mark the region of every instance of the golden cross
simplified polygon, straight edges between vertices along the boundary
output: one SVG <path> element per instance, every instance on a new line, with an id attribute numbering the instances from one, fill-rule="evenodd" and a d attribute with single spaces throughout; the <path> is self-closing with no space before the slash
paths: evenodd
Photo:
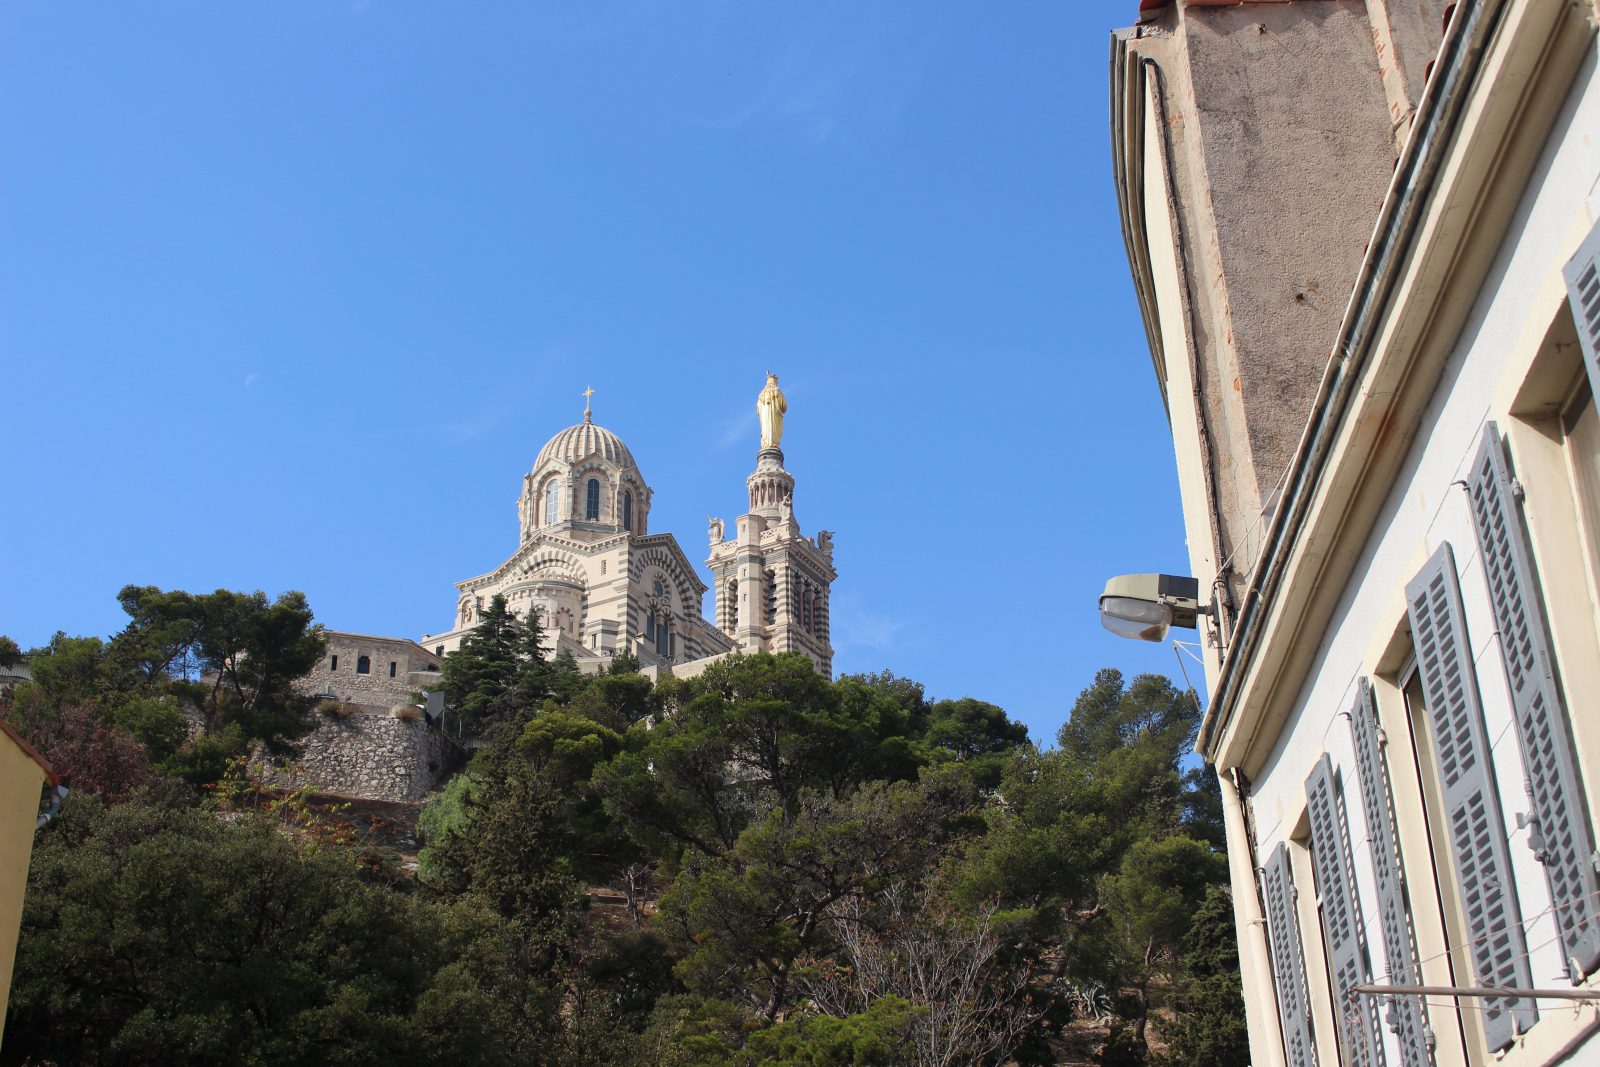
<path id="1" fill-rule="evenodd" d="M 595 391 L 591 387 L 587 387 L 581 394 L 585 399 L 585 413 L 586 418 L 591 417 L 590 400 Z"/>

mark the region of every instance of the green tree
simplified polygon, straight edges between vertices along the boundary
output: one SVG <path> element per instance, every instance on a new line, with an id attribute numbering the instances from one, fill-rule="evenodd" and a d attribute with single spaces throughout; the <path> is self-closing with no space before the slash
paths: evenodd
<path id="1" fill-rule="evenodd" d="M 547 781 L 564 789 L 571 789 L 576 783 L 586 783 L 592 774 L 595 765 L 615 754 L 622 746 L 623 738 L 615 731 L 581 714 L 551 705 L 534 716 L 524 727 L 517 741 L 517 751 L 527 760 L 530 767 Z"/>
<path id="2" fill-rule="evenodd" d="M 1089 951 L 1096 957 L 1081 968 L 1087 972 L 1100 968 L 1115 982 L 1132 992 L 1131 1020 L 1136 1041 L 1147 1045 L 1146 1029 L 1152 1005 L 1151 992 L 1158 980 L 1168 985 L 1181 968 L 1183 944 L 1208 890 L 1226 878 L 1226 861 L 1207 844 L 1184 836 L 1139 840 L 1127 851 L 1117 872 L 1105 880 L 1104 891 L 1105 909 L 1091 935 L 1073 950 L 1081 958 Z"/>
<path id="3" fill-rule="evenodd" d="M 87 708 L 136 736 L 158 764 L 178 760 L 184 776 L 194 778 L 201 768 L 215 764 L 204 752 L 179 753 L 190 733 L 186 705 L 198 715 L 209 737 L 229 736 L 225 748 L 238 750 L 259 739 L 280 750 L 308 728 L 304 717 L 311 701 L 297 692 L 294 683 L 320 661 L 326 643 L 301 593 L 289 592 L 270 603 L 263 593 L 242 594 L 224 590 L 202 595 L 129 585 L 118 596 L 131 622 L 108 643 L 94 637 L 69 637 L 59 632 L 46 647 L 29 653 L 34 682 L 19 688 L 18 703 L 36 709 Z"/>
<path id="4" fill-rule="evenodd" d="M 869 783 L 842 800 L 821 792 L 806 793 L 793 814 L 776 807 L 740 835 L 732 852 L 717 857 L 691 850 L 676 881 L 661 902 L 662 927 L 677 942 L 684 957 L 675 971 L 688 988 L 707 996 L 739 999 L 770 1021 L 792 1004 L 795 961 L 814 953 L 828 939 L 828 916 L 845 898 L 897 882 L 915 883 L 928 875 L 947 850 L 956 819 L 975 799 L 965 778 L 932 772 L 919 783 Z"/>
<path id="5" fill-rule="evenodd" d="M 553 698 L 560 704 L 567 704 L 588 685 L 588 678 L 581 671 L 570 649 L 560 648 L 550 661 L 549 690 Z"/>
<path id="6" fill-rule="evenodd" d="M 484 902 L 544 956 L 547 967 L 560 955 L 560 946 L 571 933 L 581 894 L 566 850 L 562 809 L 557 799 L 529 768 L 516 766 L 514 754 L 500 750 L 475 757 L 471 772 L 476 784 L 463 794 L 464 816 L 431 848 L 436 887 L 447 893 L 471 895 Z"/>
<path id="7" fill-rule="evenodd" d="M 608 808 L 644 848 L 666 856 L 674 845 L 716 854 L 729 849 L 745 827 L 775 805 L 793 814 L 804 791 L 824 789 L 838 797 L 893 767 L 895 777 L 908 777 L 916 772 L 904 738 L 891 735 L 899 720 L 880 714 L 888 705 L 854 682 L 845 695 L 817 673 L 807 657 L 796 652 L 775 656 L 763 653 L 720 661 L 695 678 L 656 689 L 665 712 L 660 722 L 638 723 L 628 731 L 626 751 L 596 771 L 595 783 Z"/>
<path id="8" fill-rule="evenodd" d="M 99 637 L 71 637 L 58 631 L 47 646 L 30 650 L 27 659 L 33 686 L 48 704 L 55 707 L 97 705 L 113 687 L 107 676 L 105 643 Z"/>
<path id="9" fill-rule="evenodd" d="M 937 755 L 966 764 L 980 786 L 992 789 L 1000 783 L 1006 754 L 1028 742 L 1026 725 L 1009 719 L 1004 710 L 995 705 L 968 697 L 957 700 L 938 701 L 929 708 L 925 742 Z"/>
<path id="10" fill-rule="evenodd" d="M 669 857 L 688 846 L 713 854 L 730 849 L 750 817 L 749 806 L 742 803 L 737 787 L 728 780 L 734 747 L 722 726 L 688 713 L 671 716 L 653 729 L 638 724 L 627 732 L 624 751 L 597 768 L 592 783 L 608 810 L 639 845 L 652 854 Z"/>
<path id="11" fill-rule="evenodd" d="M 1193 916 L 1182 944 L 1183 961 L 1171 1002 L 1173 1022 L 1161 1028 L 1167 1047 L 1158 1062 L 1164 1067 L 1228 1067 L 1249 1061 L 1249 1053 L 1232 901 L 1226 887 L 1212 884 Z"/>
<path id="12" fill-rule="evenodd" d="M 483 612 L 478 623 L 456 651 L 445 658 L 442 671 L 442 682 L 447 702 L 461 717 L 465 730 L 478 735 L 505 713 L 504 700 L 513 692 L 524 665 L 523 658 L 528 632 L 509 612 L 503 596 L 495 595 Z M 535 619 L 532 633 L 538 635 L 538 625 Z"/>
<path id="13" fill-rule="evenodd" d="M 210 812 L 131 803 L 109 808 L 76 794 L 35 843 L 1 1062 L 206 1065 L 429 1064 L 581 1063 L 564 1031 L 561 989 L 530 968 L 515 966 L 499 922 L 473 905 L 445 905 L 364 885 L 348 856 L 333 849 L 298 850 L 293 842 L 250 814 L 222 824 Z"/>
<path id="14" fill-rule="evenodd" d="M 418 828 L 422 846 L 418 853 L 419 875 L 425 882 L 441 877 L 439 847 L 447 841 L 450 834 L 463 831 L 473 809 L 471 795 L 481 784 L 468 770 L 451 777 L 438 792 L 432 795 L 419 814 Z"/>
<path id="15" fill-rule="evenodd" d="M 905 1063 L 905 1041 L 927 1009 L 915 1007 L 900 997 L 890 995 L 875 999 L 862 1012 L 842 1017 L 802 1014 L 751 1035 L 748 1053 L 760 1067 L 893 1067 Z"/>
<path id="16" fill-rule="evenodd" d="M 514 684 L 520 703 L 526 706 L 535 706 L 551 694 L 552 668 L 549 662 L 550 648 L 546 641 L 538 609 L 531 606 L 522 618 L 513 620 L 512 625 L 514 653 L 518 661 Z"/>
<path id="17" fill-rule="evenodd" d="M 1127 685 L 1118 671 L 1107 669 L 1082 693 L 1058 736 L 1059 748 L 1047 753 L 1020 747 L 1007 756 L 997 795 L 1005 799 L 984 812 L 987 830 L 953 867 L 949 885 L 953 898 L 975 908 L 988 899 L 1033 910 L 1035 951 L 1053 956 L 1059 976 L 1102 983 L 1127 993 L 1123 1011 L 1131 1025 L 1126 1041 L 1142 1057 L 1152 991 L 1170 981 L 1182 961 L 1181 938 L 1207 887 L 1223 878 L 1209 791 L 1215 788 L 1210 776 L 1183 769 L 1199 718 L 1193 700 L 1159 675 L 1141 675 Z"/>
<path id="18" fill-rule="evenodd" d="M 313 624 L 313 615 L 302 593 L 290 591 L 269 602 L 265 594 L 220 590 L 193 598 L 198 616 L 195 645 L 203 672 L 210 684 L 203 708 L 208 733 L 237 723 L 247 738 L 261 739 L 274 748 L 310 729 L 305 717 L 316 698 L 301 695 L 293 684 L 321 661 L 327 645 L 320 626 Z"/>
<path id="19" fill-rule="evenodd" d="M 152 686 L 172 677 L 187 678 L 199 671 L 195 659 L 203 616 L 201 599 L 181 590 L 165 591 L 153 586 L 126 585 L 118 594 L 118 600 L 130 619 L 126 627 L 111 640 L 111 655 L 122 666 Z"/>

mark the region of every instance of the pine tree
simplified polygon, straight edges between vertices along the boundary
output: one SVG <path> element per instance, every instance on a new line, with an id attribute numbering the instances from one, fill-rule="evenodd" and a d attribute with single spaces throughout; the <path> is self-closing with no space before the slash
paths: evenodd
<path id="1" fill-rule="evenodd" d="M 492 598 L 479 623 L 463 642 L 460 649 L 444 659 L 443 682 L 447 702 L 460 716 L 467 732 L 478 734 L 495 719 L 503 699 L 516 684 L 521 663 L 517 621 L 508 610 L 503 596 L 497 595 Z"/>
<path id="2" fill-rule="evenodd" d="M 520 661 L 515 681 L 519 704 L 530 709 L 536 708 L 550 694 L 552 670 L 549 660 L 549 648 L 545 641 L 538 608 L 530 608 L 524 618 L 514 623 L 516 653 Z"/>

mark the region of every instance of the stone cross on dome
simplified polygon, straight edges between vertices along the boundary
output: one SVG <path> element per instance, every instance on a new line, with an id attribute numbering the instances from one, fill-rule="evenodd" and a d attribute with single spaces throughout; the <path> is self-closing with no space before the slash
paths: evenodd
<path id="1" fill-rule="evenodd" d="M 580 395 L 584 396 L 585 401 L 584 422 L 588 423 L 592 422 L 592 416 L 590 403 L 590 399 L 595 393 L 592 387 L 586 386 L 586 388 Z"/>

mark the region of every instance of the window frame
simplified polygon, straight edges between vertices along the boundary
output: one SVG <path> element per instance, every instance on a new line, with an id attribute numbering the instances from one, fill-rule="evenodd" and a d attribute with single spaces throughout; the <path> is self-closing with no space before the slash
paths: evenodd
<path id="1" fill-rule="evenodd" d="M 544 520 L 544 525 L 552 525 L 560 521 L 560 479 L 553 478 L 547 482 L 545 489 Z"/>

